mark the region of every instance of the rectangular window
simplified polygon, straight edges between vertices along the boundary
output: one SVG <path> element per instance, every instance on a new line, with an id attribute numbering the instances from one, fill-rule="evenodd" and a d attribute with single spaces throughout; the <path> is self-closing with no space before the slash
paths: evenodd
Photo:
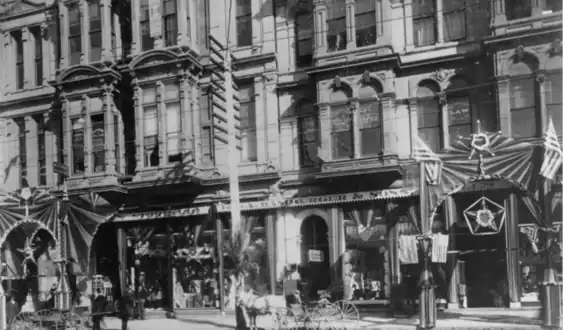
<path id="1" fill-rule="evenodd" d="M 413 0 L 413 28 L 414 46 L 424 46 L 434 44 L 436 41 L 436 5 L 435 0 Z"/>
<path id="2" fill-rule="evenodd" d="M 34 40 L 34 47 L 35 79 L 35 86 L 43 86 L 43 65 L 42 60 L 43 62 L 42 53 L 43 49 L 42 48 L 42 39 L 40 27 L 36 27 L 31 30 Z"/>
<path id="3" fill-rule="evenodd" d="M 510 97 L 511 119 L 512 136 L 516 138 L 521 138 L 536 137 L 538 134 L 538 125 L 536 105 L 536 86 L 534 77 L 527 78 L 515 79 L 510 81 Z"/>
<path id="4" fill-rule="evenodd" d="M 303 8 L 297 13 L 296 20 L 296 29 L 297 43 L 296 48 L 297 54 L 297 65 L 301 67 L 311 65 L 313 57 L 313 25 L 314 27 L 312 8 L 306 7 L 308 8 Z"/>
<path id="5" fill-rule="evenodd" d="M 420 99 L 417 104 L 418 132 L 419 137 L 423 140 L 430 149 L 434 151 L 438 151 L 442 149 L 441 127 L 442 125 L 441 115 L 439 106 L 437 102 L 434 98 L 430 98 L 426 99 Z"/>
<path id="6" fill-rule="evenodd" d="M 113 124 L 114 141 L 115 151 L 114 149 L 115 155 L 114 154 L 115 160 L 115 169 L 117 173 L 120 173 L 121 167 L 121 158 L 120 137 L 119 130 L 120 126 L 119 123 L 120 117 L 114 113 L 113 117 L 113 121 L 114 125 Z"/>
<path id="7" fill-rule="evenodd" d="M 532 0 L 505 0 L 504 6 L 506 14 L 506 20 L 512 20 L 526 18 L 532 16 Z"/>
<path id="8" fill-rule="evenodd" d="M 17 31 L 12 34 L 12 39 L 13 37 L 16 47 L 16 89 L 24 89 L 24 79 L 25 81 L 24 72 L 24 58 L 23 41 L 21 32 Z"/>
<path id="9" fill-rule="evenodd" d="M 202 0 L 196 1 L 197 15 L 192 19 L 196 19 L 197 27 L 196 37 L 198 41 L 199 46 L 203 48 L 208 48 L 209 24 L 209 5 L 208 0 Z"/>
<path id="10" fill-rule="evenodd" d="M 177 82 L 166 84 L 165 87 L 166 122 L 167 150 L 168 163 L 174 163 L 182 161 L 181 152 L 181 134 L 182 130 L 181 119 L 181 106 L 179 101 L 179 86 Z"/>
<path id="11" fill-rule="evenodd" d="M 255 92 L 253 82 L 239 84 L 240 112 L 240 120 L 242 140 L 242 144 L 241 161 L 257 161 L 257 136 L 255 100 L 254 96 Z"/>
<path id="12" fill-rule="evenodd" d="M 328 51 L 335 51 L 342 50 L 346 49 L 347 40 L 346 33 L 346 5 L 345 1 L 337 0 L 331 0 L 328 7 L 327 30 L 328 28 L 327 37 Z"/>
<path id="13" fill-rule="evenodd" d="M 90 62 L 95 62 L 101 60 L 102 44 L 102 30 L 100 6 L 99 1 L 94 1 L 90 0 L 88 8 L 89 12 L 89 22 L 90 52 Z"/>
<path id="14" fill-rule="evenodd" d="M 19 169 L 20 187 L 28 187 L 27 174 L 27 149 L 26 145 L 27 139 L 27 134 L 25 122 L 25 118 L 20 118 L 15 120 L 18 127 L 19 157 Z"/>
<path id="15" fill-rule="evenodd" d="M 381 103 L 377 101 L 361 102 L 360 105 L 360 118 L 359 118 L 361 146 L 361 155 L 376 155 L 381 153 L 383 147 L 382 138 L 381 111 Z"/>
<path id="16" fill-rule="evenodd" d="M 70 65 L 76 65 L 80 64 L 80 60 L 82 51 L 81 39 L 82 41 L 81 32 L 81 21 L 80 17 L 79 6 L 75 4 L 76 5 L 72 5 L 68 8 L 69 20 L 69 49 Z"/>
<path id="17" fill-rule="evenodd" d="M 212 118 L 211 111 L 212 107 L 210 103 L 211 101 L 209 95 L 209 88 L 200 91 L 200 109 L 201 117 L 200 117 L 202 128 L 202 148 L 203 162 L 206 164 L 213 164 L 213 151 L 214 145 L 212 123 Z"/>
<path id="18" fill-rule="evenodd" d="M 92 133 L 92 142 L 93 172 L 101 172 L 105 171 L 105 131 L 104 114 L 96 114 L 91 116 Z"/>
<path id="19" fill-rule="evenodd" d="M 341 106 L 336 106 L 331 108 L 331 121 L 332 127 L 331 132 L 332 154 L 332 160 L 345 159 L 352 159 L 354 154 L 353 145 L 353 140 L 351 114 L 347 105 L 343 105 Z"/>
<path id="20" fill-rule="evenodd" d="M 301 143 L 302 143 L 301 150 L 301 162 L 303 167 L 311 167 L 317 165 L 317 138 L 318 134 L 317 121 L 316 115 L 313 113 L 308 113 L 300 117 L 300 125 Z"/>
<path id="21" fill-rule="evenodd" d="M 376 44 L 376 27 L 375 4 L 376 0 L 356 0 L 355 16 L 356 34 L 356 41 L 357 47 L 361 47 Z"/>
<path id="22" fill-rule="evenodd" d="M 177 19 L 177 4 L 176 0 L 164 0 L 163 12 L 164 30 L 165 46 L 168 47 L 176 45 L 177 43 L 178 24 Z"/>
<path id="23" fill-rule="evenodd" d="M 252 19 L 251 0 L 236 0 L 236 12 L 237 46 L 252 46 Z"/>
<path id="24" fill-rule="evenodd" d="M 35 117 L 36 124 L 37 130 L 37 141 L 38 163 L 38 174 L 39 186 L 47 186 L 46 160 L 46 144 L 45 133 L 46 129 L 45 122 L 45 118 L 42 114 Z"/>
<path id="25" fill-rule="evenodd" d="M 202 128 L 202 149 L 203 153 L 202 155 L 204 162 L 205 163 L 209 164 L 213 162 L 213 139 L 212 130 L 210 126 L 206 126 Z"/>
<path id="26" fill-rule="evenodd" d="M 143 96 L 144 122 L 144 166 L 147 167 L 159 166 L 159 160 L 158 137 L 159 133 L 157 107 L 157 91 L 155 86 L 147 86 L 142 90 Z"/>
<path id="27" fill-rule="evenodd" d="M 80 118 L 72 119 L 72 163 L 72 174 L 80 174 L 84 173 L 85 169 L 84 144 L 84 119 Z"/>
<path id="28" fill-rule="evenodd" d="M 559 136 L 563 135 L 562 128 L 562 123 L 563 119 L 562 116 L 563 112 L 562 101 L 562 89 L 563 91 L 562 80 L 563 78 L 561 72 L 557 73 L 551 73 L 546 76 L 545 83 L 546 103 L 548 116 L 552 117 L 551 118 L 557 133 Z"/>
<path id="29" fill-rule="evenodd" d="M 465 0 L 448 0 L 443 2 L 443 21 L 444 41 L 457 41 L 462 40 L 466 38 L 466 4 Z"/>
<path id="30" fill-rule="evenodd" d="M 472 132 L 472 124 L 471 109 L 469 97 L 465 96 L 448 96 L 447 102 L 449 127 L 450 145 L 452 145 L 461 137 L 468 137 Z"/>
<path id="31" fill-rule="evenodd" d="M 149 4 L 149 0 L 141 0 L 140 13 L 140 23 L 141 45 L 141 50 L 144 51 L 150 50 L 154 47 L 154 43 L 150 33 L 150 27 Z"/>

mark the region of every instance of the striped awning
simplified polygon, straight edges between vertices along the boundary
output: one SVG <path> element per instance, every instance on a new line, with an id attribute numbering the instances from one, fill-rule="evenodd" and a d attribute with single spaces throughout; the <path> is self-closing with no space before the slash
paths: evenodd
<path id="1" fill-rule="evenodd" d="M 293 208 L 322 205 L 331 205 L 348 203 L 406 198 L 418 195 L 418 189 L 414 188 L 398 188 L 396 189 L 391 189 L 363 192 L 359 192 L 340 194 L 291 198 L 286 199 L 282 197 L 259 201 L 242 202 L 240 206 L 242 211 L 248 211 L 287 208 Z M 135 213 L 123 214 L 115 218 L 113 222 L 121 222 L 151 220 L 165 218 L 179 218 L 197 215 L 204 215 L 208 213 L 209 206 L 200 206 L 198 207 L 184 208 L 178 209 Z M 217 204 L 217 210 L 220 214 L 230 212 L 230 204 Z"/>

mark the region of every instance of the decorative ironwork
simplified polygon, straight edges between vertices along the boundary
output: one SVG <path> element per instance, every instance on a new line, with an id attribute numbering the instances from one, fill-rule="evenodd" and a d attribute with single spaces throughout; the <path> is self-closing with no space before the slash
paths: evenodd
<path id="1" fill-rule="evenodd" d="M 472 235 L 480 236 L 481 235 L 491 235 L 498 234 L 501 230 L 505 220 L 506 215 L 505 208 L 488 198 L 483 196 L 476 201 L 462 212 Z"/>

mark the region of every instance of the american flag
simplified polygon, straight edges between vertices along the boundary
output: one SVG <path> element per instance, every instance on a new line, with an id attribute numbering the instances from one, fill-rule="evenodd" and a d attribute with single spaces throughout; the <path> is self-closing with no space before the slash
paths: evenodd
<path id="1" fill-rule="evenodd" d="M 539 174 L 550 180 L 554 180 L 555 177 L 559 169 L 563 163 L 563 158 L 561 146 L 559 143 L 557 136 L 551 117 L 550 117 L 547 130 L 544 136 L 544 140 L 543 144 L 544 148 L 544 156 L 542 165 Z"/>
<path id="2" fill-rule="evenodd" d="M 442 163 L 440 159 L 424 142 L 418 135 L 415 139 L 414 154 L 414 159 L 418 162 L 425 162 L 425 170 L 426 180 L 429 185 L 437 185 L 440 180 Z"/>

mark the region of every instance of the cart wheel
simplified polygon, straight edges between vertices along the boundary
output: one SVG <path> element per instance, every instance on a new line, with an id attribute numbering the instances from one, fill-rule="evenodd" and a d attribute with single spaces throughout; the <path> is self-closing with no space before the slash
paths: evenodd
<path id="1" fill-rule="evenodd" d="M 273 330 L 296 330 L 299 328 L 297 318 L 291 309 L 287 308 L 279 308 L 272 314 L 273 320 Z"/>
<path id="2" fill-rule="evenodd" d="M 340 309 L 334 304 L 324 302 L 317 305 L 313 310 L 311 314 L 312 318 L 320 323 L 326 323 L 339 320 L 341 317 Z"/>
<path id="3" fill-rule="evenodd" d="M 58 330 L 59 329 L 60 321 L 60 312 L 57 311 L 52 309 L 43 309 L 45 310 L 40 310 L 36 312 L 36 313 L 40 320 L 40 322 L 42 329 L 54 329 Z"/>
<path id="4" fill-rule="evenodd" d="M 38 330 L 42 328 L 41 321 L 39 317 L 36 313 L 30 312 L 19 312 L 11 323 L 11 330 Z"/>
<path id="5" fill-rule="evenodd" d="M 61 323 L 59 327 L 60 330 L 86 330 L 86 322 L 79 316 L 76 313 L 72 312 L 69 312 L 61 314 Z"/>
<path id="6" fill-rule="evenodd" d="M 333 305 L 340 310 L 341 315 L 341 319 L 344 321 L 357 323 L 360 321 L 360 317 L 359 312 L 355 305 L 347 301 L 341 300 L 337 301 Z"/>

